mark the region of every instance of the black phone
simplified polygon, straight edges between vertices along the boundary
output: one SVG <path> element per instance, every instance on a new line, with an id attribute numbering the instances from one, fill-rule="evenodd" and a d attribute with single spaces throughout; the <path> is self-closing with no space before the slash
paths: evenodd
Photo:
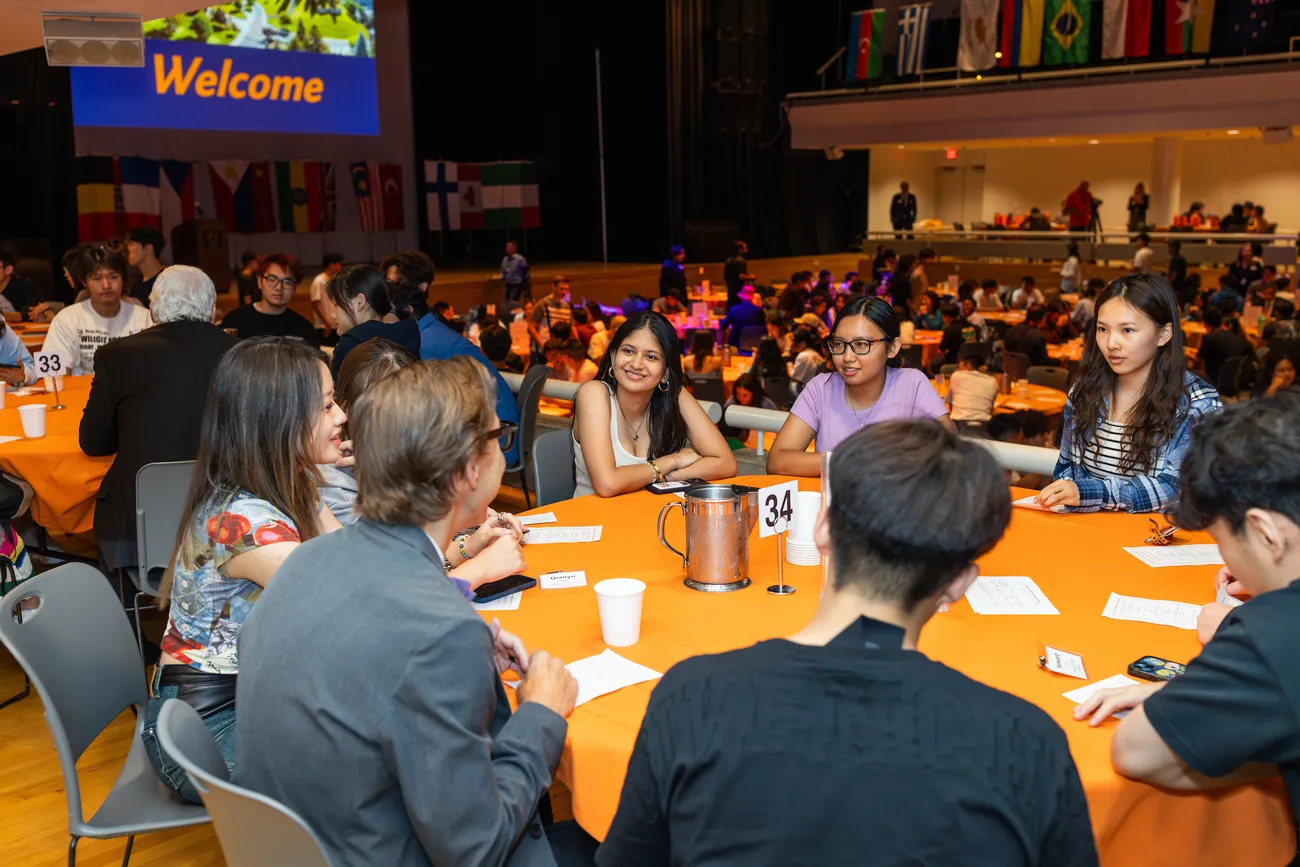
<path id="1" fill-rule="evenodd" d="M 673 481 L 667 481 L 652 483 L 646 486 L 645 490 L 658 495 L 678 493 L 700 484 L 705 484 L 703 479 L 696 479 Z"/>
<path id="2" fill-rule="evenodd" d="M 1186 665 L 1155 656 L 1145 656 L 1128 665 L 1128 674 L 1134 677 L 1156 682 L 1163 682 L 1171 680 L 1185 673 Z"/>
<path id="3" fill-rule="evenodd" d="M 476 589 L 475 598 L 471 601 L 480 603 L 492 601 L 535 586 L 537 583 L 536 579 L 521 574 L 517 574 L 492 582 L 481 585 Z"/>

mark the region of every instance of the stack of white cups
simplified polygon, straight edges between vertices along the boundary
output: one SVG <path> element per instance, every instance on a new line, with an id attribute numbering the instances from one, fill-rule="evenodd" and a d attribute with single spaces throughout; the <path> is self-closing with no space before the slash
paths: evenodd
<path id="1" fill-rule="evenodd" d="M 820 565 L 820 553 L 814 540 L 814 530 L 821 508 L 821 494 L 817 492 L 799 492 L 794 507 L 793 519 L 786 537 L 786 562 L 793 565 L 814 566 Z"/>

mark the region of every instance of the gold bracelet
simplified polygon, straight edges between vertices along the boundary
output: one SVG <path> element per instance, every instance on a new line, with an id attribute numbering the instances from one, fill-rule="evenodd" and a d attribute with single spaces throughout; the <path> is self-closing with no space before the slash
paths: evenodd
<path id="1" fill-rule="evenodd" d="M 664 481 L 664 477 L 654 460 L 648 460 L 646 464 L 651 468 L 654 475 L 654 483 L 660 483 Z"/>

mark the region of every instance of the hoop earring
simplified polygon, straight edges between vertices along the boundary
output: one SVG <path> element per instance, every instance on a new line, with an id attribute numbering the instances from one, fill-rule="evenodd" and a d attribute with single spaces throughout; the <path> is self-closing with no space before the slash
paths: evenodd
<path id="1" fill-rule="evenodd" d="M 669 392 L 669 385 L 667 380 L 662 380 L 659 384 L 659 390 L 665 392 Z"/>
<path id="2" fill-rule="evenodd" d="M 611 366 L 607 371 L 606 378 L 612 381 L 616 381 L 616 376 L 615 378 L 614 372 Z"/>

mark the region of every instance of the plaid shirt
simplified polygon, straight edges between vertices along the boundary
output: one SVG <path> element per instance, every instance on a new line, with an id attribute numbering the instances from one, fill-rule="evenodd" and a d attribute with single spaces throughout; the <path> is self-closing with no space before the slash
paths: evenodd
<path id="1" fill-rule="evenodd" d="M 1128 479 L 1095 477 L 1083 466 L 1083 455 L 1073 441 L 1074 419 L 1072 400 L 1067 398 L 1064 413 L 1060 456 L 1054 472 L 1054 478 L 1074 481 L 1079 491 L 1079 504 L 1073 511 L 1117 510 L 1135 513 L 1163 511 L 1177 497 L 1179 485 L 1179 470 L 1188 445 L 1191 429 L 1201 416 L 1221 410 L 1222 406 L 1217 390 L 1191 372 L 1185 374 L 1185 393 L 1181 400 L 1175 431 L 1171 439 L 1157 455 L 1149 472 Z M 1109 415 L 1109 397 L 1103 404 L 1099 422 Z"/>

